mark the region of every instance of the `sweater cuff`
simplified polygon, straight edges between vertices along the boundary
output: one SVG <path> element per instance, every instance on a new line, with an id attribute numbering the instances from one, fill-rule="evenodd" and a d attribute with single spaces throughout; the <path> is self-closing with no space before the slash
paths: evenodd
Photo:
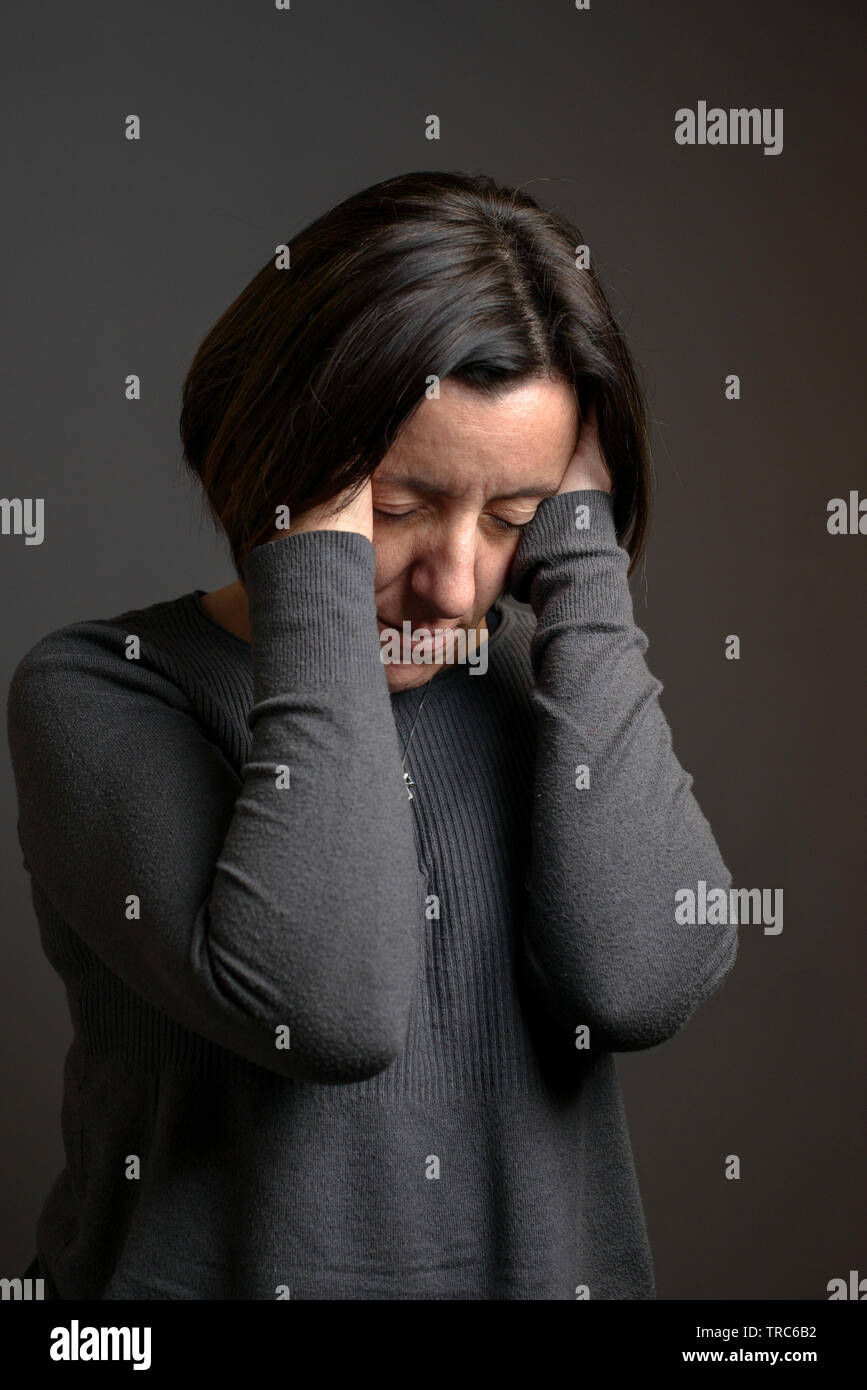
<path id="1" fill-rule="evenodd" d="M 625 597 L 632 604 L 626 578 L 630 557 L 617 538 L 611 494 L 599 489 L 582 489 L 543 499 L 531 521 L 525 526 L 511 566 L 509 590 L 518 601 L 530 604 L 538 617 L 544 605 L 549 614 L 568 619 L 589 619 L 596 615 L 619 612 Z M 576 572 L 580 577 L 580 586 L 574 582 Z"/>
<path id="2" fill-rule="evenodd" d="M 359 532 L 321 530 L 295 533 L 257 546 L 245 558 L 244 573 L 248 597 L 255 701 L 302 686 L 336 683 L 365 684 L 385 682 L 377 624 L 374 587 L 375 551 L 371 541 Z"/>

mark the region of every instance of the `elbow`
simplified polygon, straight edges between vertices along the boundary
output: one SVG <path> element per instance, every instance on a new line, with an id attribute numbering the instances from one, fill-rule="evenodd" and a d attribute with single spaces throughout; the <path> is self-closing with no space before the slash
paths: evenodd
<path id="1" fill-rule="evenodd" d="M 384 1034 L 377 1036 L 353 1036 L 347 1033 L 335 1038 L 306 1039 L 303 1045 L 294 1050 L 291 1059 L 287 1053 L 286 1074 L 295 1079 L 326 1085 L 347 1085 L 371 1079 L 388 1069 L 401 1056 L 406 1040 Z"/>
<path id="2" fill-rule="evenodd" d="M 399 1056 L 399 1052 L 384 1049 L 379 1052 L 358 1052 L 347 1058 L 326 1057 L 306 1058 L 302 1068 L 293 1068 L 292 1078 L 322 1085 L 349 1085 L 369 1080 L 387 1070 Z"/>
<path id="3" fill-rule="evenodd" d="M 306 957 L 304 971 L 283 965 L 252 970 L 246 960 L 239 962 L 238 953 L 218 950 L 212 936 L 206 938 L 208 995 L 218 994 L 223 1012 L 228 1011 L 246 1035 L 255 1034 L 254 1051 L 267 1068 L 288 1080 L 345 1085 L 370 1079 L 390 1067 L 406 1049 L 417 966 L 417 947 L 408 933 L 405 942 L 398 942 L 388 958 L 370 952 L 320 951 L 318 958 Z M 326 940 L 324 929 L 319 938 L 312 930 L 308 934 L 318 940 Z"/>
<path id="4" fill-rule="evenodd" d="M 405 1050 L 409 1025 L 409 1008 L 386 1012 L 373 1004 L 361 1011 L 357 999 L 352 1010 L 335 1009 L 301 1017 L 294 1026 L 278 1025 L 274 1032 L 282 1041 L 282 1054 L 286 1063 L 279 1069 L 294 1079 L 329 1085 L 344 1085 L 368 1080 L 388 1069 Z"/>
<path id="5" fill-rule="evenodd" d="M 593 1019 L 589 1032 L 599 1050 L 624 1052 L 650 1049 L 667 1041 L 681 1029 L 695 1010 L 691 1005 L 677 1011 L 670 1006 L 663 1010 L 644 1009 L 634 1010 L 622 1009 L 617 1012 L 600 1014 Z"/>
<path id="6" fill-rule="evenodd" d="M 556 1017 L 572 1035 L 581 1024 L 588 1028 L 587 1042 L 592 1050 L 613 1051 L 633 1051 L 655 1047 L 677 1034 L 707 998 L 715 991 L 734 965 L 738 944 L 736 931 L 727 931 L 711 956 L 704 953 L 689 962 L 669 958 L 666 963 L 646 961 L 643 970 L 621 959 L 614 967 L 609 960 L 603 970 L 597 960 L 591 970 L 589 960 L 559 963 L 556 969 L 545 968 L 529 944 L 522 955 L 530 987 L 546 1014 Z"/>
<path id="7" fill-rule="evenodd" d="M 656 988 L 648 988 L 645 980 L 634 980 L 632 990 L 622 990 L 602 1001 L 597 997 L 589 1010 L 591 1038 L 595 1037 L 596 1045 L 611 1051 L 633 1051 L 651 1048 L 667 1041 L 678 1033 L 722 983 L 734 965 L 738 944 L 736 932 L 726 934 L 722 947 L 710 965 L 700 976 L 687 978 L 677 990 L 662 980 L 656 981 Z"/>

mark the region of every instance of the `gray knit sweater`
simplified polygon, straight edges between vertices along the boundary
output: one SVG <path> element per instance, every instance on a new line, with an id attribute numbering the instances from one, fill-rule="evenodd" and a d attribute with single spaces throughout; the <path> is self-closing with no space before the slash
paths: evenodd
<path id="1" fill-rule="evenodd" d="M 410 803 L 400 772 L 404 747 L 426 686 L 389 693 L 376 625 L 373 545 L 359 533 L 304 532 L 256 548 L 246 562 L 252 644 L 221 629 L 200 606 L 201 589 L 108 619 L 81 620 L 43 636 L 18 664 L 9 690 L 8 729 L 19 802 L 18 830 L 45 953 L 67 988 L 74 1038 L 66 1059 L 62 1124 L 66 1160 L 37 1222 L 38 1257 L 61 1299 L 653 1299 L 652 1263 L 613 1054 L 657 1045 L 676 1032 L 729 971 L 737 950 L 737 927 L 675 924 L 675 892 L 699 884 L 728 889 L 731 878 L 674 750 L 633 608 L 608 494 L 595 490 L 546 498 L 520 539 L 510 592 L 500 599 L 484 675 L 456 665 L 436 675 L 405 760 L 416 790 Z M 576 528 L 579 504 L 589 504 L 590 527 Z"/>

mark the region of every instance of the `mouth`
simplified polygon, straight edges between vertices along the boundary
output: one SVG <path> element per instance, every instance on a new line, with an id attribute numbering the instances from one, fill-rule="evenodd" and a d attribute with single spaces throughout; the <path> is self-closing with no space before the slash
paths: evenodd
<path id="1" fill-rule="evenodd" d="M 409 640 L 409 652 L 418 658 L 423 657 L 430 659 L 442 655 L 448 633 L 458 631 L 458 625 L 448 625 L 429 628 L 422 625 L 410 624 L 410 633 L 418 631 L 423 635 Z M 380 633 L 386 630 L 395 632 L 403 637 L 403 621 L 396 623 L 388 623 L 377 617 L 377 623 Z"/>

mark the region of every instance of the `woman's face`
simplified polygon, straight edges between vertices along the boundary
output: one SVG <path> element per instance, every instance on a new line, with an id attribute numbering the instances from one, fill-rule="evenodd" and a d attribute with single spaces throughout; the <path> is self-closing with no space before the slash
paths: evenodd
<path id="1" fill-rule="evenodd" d="M 497 400 L 488 399 L 450 377 L 441 383 L 439 399 L 425 399 L 372 476 L 376 611 L 380 630 L 395 629 L 399 635 L 406 620 L 415 628 L 477 630 L 490 606 L 505 591 L 510 564 L 520 540 L 520 527 L 531 519 L 542 499 L 557 492 L 578 438 L 578 408 L 570 385 L 535 379 L 523 382 Z M 388 686 L 393 692 L 427 682 L 437 669 L 436 663 L 386 663 Z"/>

